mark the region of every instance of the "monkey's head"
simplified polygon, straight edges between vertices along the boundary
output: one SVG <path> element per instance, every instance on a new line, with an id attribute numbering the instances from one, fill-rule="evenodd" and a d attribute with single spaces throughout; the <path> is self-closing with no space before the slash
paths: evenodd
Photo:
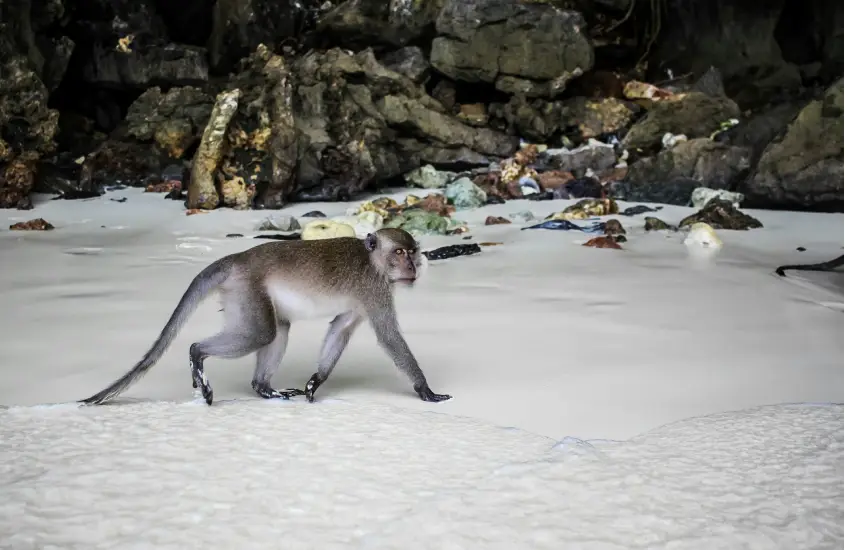
<path id="1" fill-rule="evenodd" d="M 369 234 L 364 240 L 365 249 L 369 252 L 372 263 L 387 279 L 391 283 L 398 283 L 410 286 L 419 278 L 422 261 L 422 256 L 419 250 L 419 246 L 413 236 L 406 231 L 394 228 L 384 228 Z"/>

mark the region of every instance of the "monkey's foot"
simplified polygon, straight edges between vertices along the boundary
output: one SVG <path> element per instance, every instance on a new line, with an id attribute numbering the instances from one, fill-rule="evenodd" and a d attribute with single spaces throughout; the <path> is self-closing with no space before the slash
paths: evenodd
<path id="1" fill-rule="evenodd" d="M 445 394 L 436 394 L 426 385 L 415 389 L 419 396 L 423 401 L 430 402 L 439 402 L 451 399 L 452 396 Z"/>
<path id="2" fill-rule="evenodd" d="M 198 366 L 194 361 L 191 361 L 191 365 L 193 384 L 193 388 L 200 388 L 204 399 L 209 406 L 212 404 L 213 398 L 213 391 L 201 365 Z"/>
<path id="3" fill-rule="evenodd" d="M 306 385 L 306 388 L 304 394 L 309 402 L 314 402 L 314 393 L 318 388 L 324 381 L 321 377 L 319 373 L 315 373 L 309 380 Z"/>
<path id="4" fill-rule="evenodd" d="M 281 398 L 287 400 L 291 398 L 291 397 L 305 395 L 304 391 L 297 389 L 290 389 L 282 391 L 276 390 L 271 387 L 266 383 L 260 383 L 253 380 L 252 385 L 253 390 L 261 397 L 267 399 Z"/>

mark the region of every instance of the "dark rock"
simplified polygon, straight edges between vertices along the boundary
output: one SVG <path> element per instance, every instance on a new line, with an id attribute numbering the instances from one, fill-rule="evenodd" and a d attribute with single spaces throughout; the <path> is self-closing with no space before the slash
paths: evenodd
<path id="1" fill-rule="evenodd" d="M 162 154 L 155 145 L 114 140 L 107 140 L 85 158 L 80 169 L 78 179 L 74 187 L 76 192 L 87 193 L 98 193 L 105 185 L 122 184 L 137 187 L 144 187 L 160 173 L 165 161 Z"/>
<path id="2" fill-rule="evenodd" d="M 444 246 L 430 251 L 423 251 L 422 254 L 425 255 L 428 260 L 439 260 L 468 255 L 476 254 L 481 252 L 481 247 L 477 244 L 474 243 L 470 244 L 461 244 Z"/>
<path id="3" fill-rule="evenodd" d="M 40 231 L 53 230 L 54 226 L 42 218 L 36 218 L 28 221 L 15 223 L 9 226 L 9 230 L 22 231 Z"/>
<path id="4" fill-rule="evenodd" d="M 810 102 L 791 123 L 782 139 L 772 143 L 765 149 L 753 175 L 741 190 L 746 196 L 746 205 L 751 206 L 842 211 L 843 197 L 843 179 L 845 175 L 843 168 L 843 81 L 841 78 L 827 90 L 821 99 Z"/>
<path id="5" fill-rule="evenodd" d="M 597 179 L 588 177 L 574 179 L 557 188 L 553 191 L 555 199 L 570 199 L 593 198 L 602 198 L 603 188 L 601 184 Z"/>
<path id="6" fill-rule="evenodd" d="M 541 143 L 545 142 L 561 130 L 561 121 L 563 110 L 561 102 L 552 102 L 539 99 L 529 100 L 522 94 L 513 96 L 507 103 L 493 103 L 490 107 L 490 116 L 494 119 L 493 126 L 501 129 L 512 135 L 518 135 L 528 140 Z"/>
<path id="7" fill-rule="evenodd" d="M 310 211 L 302 215 L 302 217 L 325 218 L 327 216 L 323 213 L 319 211 Z"/>
<path id="8" fill-rule="evenodd" d="M 405 76 L 415 83 L 422 83 L 426 78 L 430 69 L 430 65 L 424 54 L 420 48 L 416 46 L 408 46 L 394 51 L 382 57 L 381 62 L 386 68 Z"/>
<path id="9" fill-rule="evenodd" d="M 208 81 L 207 55 L 204 48 L 179 44 L 135 46 L 130 43 L 126 52 L 109 45 L 95 44 L 90 55 L 86 57 L 86 63 L 82 75 L 85 82 L 99 86 L 129 89 L 145 89 L 152 86 L 163 85 L 199 86 Z"/>
<path id="10" fill-rule="evenodd" d="M 4 163 L 0 171 L 0 208 L 16 208 L 22 210 L 32 209 L 32 204 L 29 198 L 29 194 L 34 185 L 36 162 L 30 153 L 18 156 L 9 162 Z"/>
<path id="11" fill-rule="evenodd" d="M 635 104 L 614 98 L 591 99 L 583 97 L 576 97 L 568 100 L 563 103 L 560 126 L 564 128 L 575 128 L 581 139 L 586 141 L 591 138 L 599 138 L 604 135 L 620 133 L 628 127 L 640 110 Z"/>
<path id="12" fill-rule="evenodd" d="M 676 228 L 667 224 L 659 218 L 653 217 L 645 217 L 645 230 L 648 231 L 671 230 L 676 230 Z"/>
<path id="13" fill-rule="evenodd" d="M 244 237 L 244 235 L 239 233 L 231 233 L 226 235 L 227 238 L 237 238 Z"/>
<path id="14" fill-rule="evenodd" d="M 528 96 L 553 96 L 562 91 L 573 76 L 591 70 L 594 60 L 593 51 L 585 32 L 587 25 L 580 13 L 560 9 L 547 3 L 528 3 L 515 0 L 446 0 L 436 22 L 438 36 L 432 43 L 430 59 L 434 68 L 457 81 L 494 83 L 498 89 L 511 93 L 522 93 Z"/>
<path id="15" fill-rule="evenodd" d="M 69 62 L 75 46 L 74 42 L 66 36 L 55 37 L 37 36 L 38 48 L 43 56 L 43 64 L 38 72 L 47 89 L 52 93 L 57 89 L 63 78 L 67 70 Z"/>
<path id="16" fill-rule="evenodd" d="M 740 181 L 747 173 L 750 167 L 750 152 L 747 148 L 730 146 L 704 138 L 678 142 L 674 147 L 661 151 L 657 156 L 640 159 L 630 166 L 625 181 L 628 185 L 627 200 L 659 202 L 687 205 L 695 187 L 706 187 L 714 189 L 729 189 Z M 667 202 L 670 195 L 673 202 Z"/>
<path id="17" fill-rule="evenodd" d="M 580 177 L 589 169 L 598 172 L 614 166 L 617 162 L 615 150 L 612 146 L 594 141 L 572 150 L 562 149 L 549 149 L 540 154 L 540 161 L 546 168 L 566 171 Z"/>
<path id="18" fill-rule="evenodd" d="M 431 96 L 435 99 L 440 102 L 447 112 L 453 112 L 453 109 L 457 106 L 456 97 L 457 91 L 455 85 L 452 81 L 446 79 L 442 79 L 432 88 Z"/>
<path id="19" fill-rule="evenodd" d="M 613 199 L 635 202 L 650 202 L 684 206 L 689 204 L 693 192 L 697 187 L 701 187 L 701 182 L 688 177 L 680 176 L 657 182 L 645 181 L 637 184 L 627 181 L 610 183 L 608 193 Z"/>
<path id="20" fill-rule="evenodd" d="M 621 223 L 615 219 L 610 219 L 605 222 L 605 234 L 612 236 L 619 235 L 623 235 L 627 233 Z"/>
<path id="21" fill-rule="evenodd" d="M 756 166 L 766 147 L 773 141 L 784 135 L 790 122 L 794 120 L 806 103 L 805 101 L 789 101 L 766 108 L 743 119 L 741 123 L 719 134 L 718 139 L 725 143 L 736 146 L 749 148 L 750 152 L 750 166 Z"/>
<path id="22" fill-rule="evenodd" d="M 684 134 L 690 139 L 708 136 L 719 128 L 722 123 L 740 116 L 739 108 L 734 102 L 726 97 L 712 97 L 699 92 L 691 92 L 678 99 L 656 101 L 646 115 L 632 126 L 622 141 L 623 146 L 630 149 L 648 149 L 659 146 L 665 133 Z"/>
<path id="23" fill-rule="evenodd" d="M 252 238 L 260 239 L 283 240 L 291 241 L 294 240 L 301 240 L 301 233 L 295 233 L 293 234 L 268 234 L 256 235 Z"/>
<path id="24" fill-rule="evenodd" d="M 320 18 L 317 28 L 319 32 L 328 34 L 347 47 L 363 47 L 381 44 L 402 46 L 416 40 L 431 29 L 443 4 L 443 0 L 416 0 L 412 2 L 401 0 L 346 0 Z"/>
<path id="25" fill-rule="evenodd" d="M 327 3 L 322 0 L 214 0 L 213 5 L 213 21 L 211 33 L 207 43 L 211 67 L 220 74 L 232 71 L 239 60 L 253 53 L 261 43 L 270 46 L 283 43 L 288 39 L 298 37 L 303 31 L 313 27 L 317 17 L 324 11 L 320 8 Z"/>
<path id="26" fill-rule="evenodd" d="M 724 97 L 726 96 L 721 73 L 716 67 L 711 66 L 706 70 L 692 86 L 691 91 L 700 92 L 712 97 Z"/>
<path id="27" fill-rule="evenodd" d="M 762 228 L 763 226 L 760 221 L 738 210 L 731 202 L 719 199 L 713 199 L 706 204 L 700 211 L 684 218 L 679 224 L 680 227 L 688 226 L 698 222 L 706 223 L 715 229 L 746 230 L 752 228 Z"/>

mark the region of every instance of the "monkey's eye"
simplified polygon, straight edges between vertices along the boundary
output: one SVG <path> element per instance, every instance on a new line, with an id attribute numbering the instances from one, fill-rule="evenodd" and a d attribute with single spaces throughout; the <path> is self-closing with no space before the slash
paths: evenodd
<path id="1" fill-rule="evenodd" d="M 405 251 L 404 249 L 396 249 L 395 252 L 398 255 L 404 255 Z"/>

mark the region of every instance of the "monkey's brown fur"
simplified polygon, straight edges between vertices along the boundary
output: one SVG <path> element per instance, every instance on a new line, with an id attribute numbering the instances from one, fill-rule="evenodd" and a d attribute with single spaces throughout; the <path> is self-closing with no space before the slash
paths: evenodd
<path id="1" fill-rule="evenodd" d="M 163 354 L 196 307 L 213 290 L 220 290 L 224 315 L 224 327 L 220 333 L 191 345 L 189 355 L 194 388 L 200 388 L 207 403 L 212 404 L 213 392 L 204 372 L 203 361 L 208 357 L 236 358 L 257 351 L 252 387 L 259 396 L 266 398 L 287 398 L 303 394 L 312 402 L 317 388 L 328 378 L 354 331 L 367 318 L 376 334 L 379 343 L 387 352 L 398 368 L 408 376 L 420 398 L 427 401 L 441 401 L 451 398 L 432 391 L 400 331 L 393 303 L 392 288 L 395 283 L 414 285 L 422 261 L 417 242 L 409 233 L 398 229 L 381 229 L 362 240 L 351 238 L 266 243 L 215 261 L 194 278 L 155 343 L 136 366 L 107 388 L 82 401 L 87 404 L 101 404 L 118 395 L 147 372 Z M 269 384 L 286 350 L 290 325 L 295 320 L 332 315 L 329 331 L 324 340 L 316 372 L 303 390 L 277 391 Z"/>

